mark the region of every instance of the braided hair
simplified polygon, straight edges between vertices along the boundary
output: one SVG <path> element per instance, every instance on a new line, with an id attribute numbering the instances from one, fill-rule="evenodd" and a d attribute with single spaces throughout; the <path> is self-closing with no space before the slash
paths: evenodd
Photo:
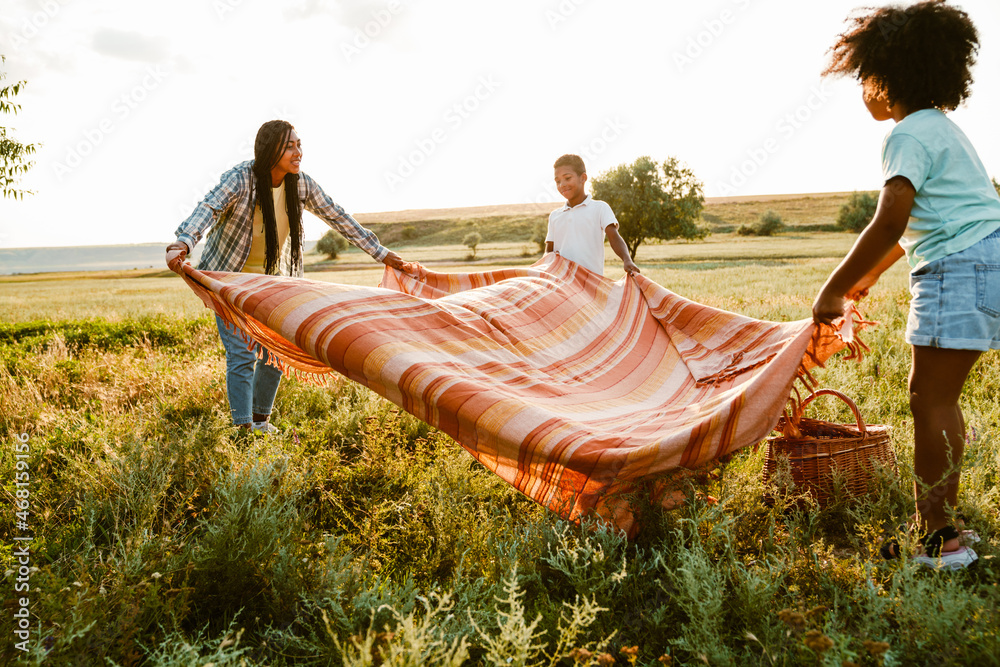
<path id="1" fill-rule="evenodd" d="M 266 274 L 276 275 L 279 265 L 279 253 L 277 227 L 271 183 L 271 170 L 280 160 L 284 153 L 287 141 L 294 127 L 285 120 L 273 120 L 265 123 L 259 128 L 254 145 L 254 161 L 252 169 L 255 177 L 256 192 L 251 191 L 251 203 L 260 207 L 264 222 L 265 244 L 265 258 L 264 269 Z M 298 174 L 288 173 L 284 178 L 286 211 L 288 217 L 291 248 L 291 275 L 295 275 L 301 264 L 302 232 L 300 203 L 298 196 Z"/>
<path id="2" fill-rule="evenodd" d="M 855 77 L 891 105 L 900 103 L 911 111 L 932 108 L 948 111 L 957 108 L 971 93 L 970 87 L 973 80 L 971 73 L 979 46 L 978 32 L 968 15 L 961 9 L 947 5 L 944 0 L 926 0 L 904 8 L 899 5 L 865 9 L 863 14 L 849 18 L 850 29 L 840 35 L 836 43 L 830 48 L 831 60 L 823 75 L 846 75 Z"/>

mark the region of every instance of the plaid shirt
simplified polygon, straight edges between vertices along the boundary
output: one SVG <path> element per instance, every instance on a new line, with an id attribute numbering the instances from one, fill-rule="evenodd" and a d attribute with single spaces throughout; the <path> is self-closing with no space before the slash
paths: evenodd
<path id="1" fill-rule="evenodd" d="M 175 233 L 178 240 L 184 242 L 191 251 L 201 239 L 206 229 L 211 226 L 198 268 L 202 270 L 238 272 L 242 270 L 251 250 L 253 217 L 255 206 L 255 178 L 252 171 L 253 161 L 246 161 L 234 167 L 222 175 L 220 182 L 202 201 L 188 219 L 181 223 Z M 380 244 L 375 234 L 356 221 L 328 196 L 313 179 L 304 173 L 299 173 L 298 194 L 300 205 L 314 214 L 340 233 L 351 243 L 380 262 L 390 251 Z M 282 250 L 279 265 L 279 275 L 288 275 L 291 262 L 291 242 L 286 242 Z M 301 265 L 296 275 L 301 278 L 304 274 Z"/>

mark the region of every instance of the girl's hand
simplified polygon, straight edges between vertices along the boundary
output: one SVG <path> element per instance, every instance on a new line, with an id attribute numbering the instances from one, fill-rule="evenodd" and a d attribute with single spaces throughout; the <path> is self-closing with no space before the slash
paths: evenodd
<path id="1" fill-rule="evenodd" d="M 835 320 L 844 315 L 845 301 L 845 297 L 828 294 L 826 290 L 822 290 L 816 298 L 813 304 L 812 310 L 814 322 L 818 324 L 830 324 Z"/>
<path id="2" fill-rule="evenodd" d="M 623 260 L 624 270 L 629 275 L 641 273 L 637 265 L 630 259 Z"/>
<path id="3" fill-rule="evenodd" d="M 845 294 L 845 298 L 857 302 L 868 295 L 870 287 L 874 286 L 878 280 L 878 276 L 867 275 L 860 280 Z"/>

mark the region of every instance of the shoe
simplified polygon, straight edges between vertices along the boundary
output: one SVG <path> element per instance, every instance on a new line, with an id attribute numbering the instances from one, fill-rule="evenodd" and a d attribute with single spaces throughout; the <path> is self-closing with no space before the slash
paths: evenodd
<path id="1" fill-rule="evenodd" d="M 252 424 L 252 431 L 255 433 L 267 436 L 275 436 L 280 435 L 280 430 L 268 421 L 254 421 Z"/>
<path id="2" fill-rule="evenodd" d="M 960 535 L 959 536 L 960 541 L 965 544 L 973 544 L 977 543 L 982 540 L 976 531 L 969 529 L 964 529 L 959 531 Z"/>
<path id="3" fill-rule="evenodd" d="M 964 545 L 977 543 L 981 541 L 979 534 L 974 530 L 965 528 L 965 517 L 960 511 L 955 514 L 956 523 L 955 526 L 958 531 L 958 535 L 960 542 Z M 911 515 L 906 523 L 900 524 L 897 528 L 897 533 L 904 534 L 915 529 L 916 515 Z"/>
<path id="4" fill-rule="evenodd" d="M 922 548 L 923 554 L 914 558 L 923 558 L 927 560 L 924 564 L 931 562 L 942 553 L 941 550 L 945 542 L 955 539 L 965 542 L 979 541 L 978 535 L 973 531 L 965 531 L 959 532 L 953 525 L 948 525 L 932 533 L 921 535 L 917 541 Z M 879 553 L 884 560 L 892 560 L 900 558 L 902 553 L 900 543 L 895 537 L 891 537 L 881 546 Z M 897 534 L 904 534 L 915 528 L 904 524 L 898 527 Z M 976 554 L 972 551 L 972 561 L 978 560 Z M 963 547 L 958 550 L 946 553 L 958 553 Z"/>
<path id="5" fill-rule="evenodd" d="M 958 550 L 950 552 L 941 552 L 938 556 L 934 557 L 924 554 L 914 557 L 913 561 L 934 569 L 939 569 L 956 570 L 970 567 L 979 559 L 974 550 L 968 547 L 960 547 Z"/>

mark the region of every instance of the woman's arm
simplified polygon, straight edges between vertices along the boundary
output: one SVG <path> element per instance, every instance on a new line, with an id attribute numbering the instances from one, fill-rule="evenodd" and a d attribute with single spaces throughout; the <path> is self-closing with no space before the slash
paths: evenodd
<path id="1" fill-rule="evenodd" d="M 909 180 L 900 175 L 891 179 L 882 189 L 875 215 L 872 221 L 859 237 L 848 254 L 831 274 L 821 289 L 813 304 L 813 319 L 818 323 L 829 323 L 843 315 L 844 296 L 850 293 L 857 293 L 865 290 L 864 281 L 875 273 L 878 268 L 883 270 L 897 259 L 899 255 L 886 264 L 890 257 L 897 252 L 898 242 L 906 228 L 916 192 Z"/>
<path id="2" fill-rule="evenodd" d="M 380 243 L 376 235 L 358 222 L 338 204 L 331 199 L 313 179 L 304 173 L 299 174 L 299 187 L 305 190 L 304 204 L 306 209 L 314 214 L 342 235 L 352 244 L 371 256 L 375 260 L 384 263 L 391 251 Z"/>
<path id="3" fill-rule="evenodd" d="M 220 178 L 220 182 L 199 203 L 189 217 L 179 225 L 175 232 L 178 242 L 183 243 L 189 253 L 201 239 L 206 229 L 217 221 L 219 216 L 234 206 L 241 197 L 249 199 L 249 163 L 243 163 L 225 172 Z"/>

